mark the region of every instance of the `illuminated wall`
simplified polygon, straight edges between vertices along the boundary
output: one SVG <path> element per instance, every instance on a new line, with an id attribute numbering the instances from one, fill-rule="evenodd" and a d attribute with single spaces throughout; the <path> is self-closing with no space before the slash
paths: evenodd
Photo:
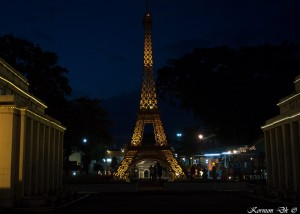
<path id="1" fill-rule="evenodd" d="M 65 129 L 59 122 L 43 113 L 47 107 L 44 103 L 28 93 L 28 82 L 22 75 L 10 66 L 0 57 L 0 206 L 13 206 L 20 203 L 26 198 L 42 196 L 49 192 L 54 192 L 60 190 L 62 185 L 63 139 Z"/>
<path id="2" fill-rule="evenodd" d="M 264 133 L 267 164 L 267 172 L 268 170 L 267 179 L 269 188 L 290 191 L 300 191 L 300 144 L 300 75 L 295 78 L 295 92 L 279 101 L 278 105 L 280 109 L 280 115 L 266 121 L 266 123 L 262 128 Z"/>

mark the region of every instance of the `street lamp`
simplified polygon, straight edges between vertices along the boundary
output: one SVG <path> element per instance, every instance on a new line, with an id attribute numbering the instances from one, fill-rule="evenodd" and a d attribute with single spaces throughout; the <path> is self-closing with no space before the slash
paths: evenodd
<path id="1" fill-rule="evenodd" d="M 176 135 L 178 138 L 179 144 L 180 142 L 180 140 L 182 136 L 182 133 L 177 133 Z"/>
<path id="2" fill-rule="evenodd" d="M 88 140 L 86 139 L 88 138 L 83 138 L 82 141 L 85 145 L 86 144 Z"/>
<path id="3" fill-rule="evenodd" d="M 201 134 L 199 134 L 198 137 L 200 140 L 201 141 L 202 140 L 204 136 Z"/>

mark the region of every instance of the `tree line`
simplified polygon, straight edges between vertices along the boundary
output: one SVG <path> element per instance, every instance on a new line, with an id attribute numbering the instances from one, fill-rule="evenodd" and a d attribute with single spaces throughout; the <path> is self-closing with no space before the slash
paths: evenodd
<path id="1" fill-rule="evenodd" d="M 64 167 L 68 168 L 68 158 L 72 151 L 73 146 L 84 152 L 85 156 L 84 161 L 88 165 L 91 159 L 99 159 L 99 156 L 104 153 L 105 148 L 111 144 L 113 137 L 109 130 L 112 124 L 109 118 L 107 111 L 101 107 L 101 100 L 87 97 L 82 97 L 70 98 L 72 94 L 72 89 L 66 76 L 68 69 L 60 66 L 58 61 L 59 57 L 56 53 L 42 50 L 40 46 L 33 43 L 25 39 L 17 38 L 12 35 L 4 35 L 0 37 L 0 57 L 6 61 L 13 67 L 28 79 L 29 85 L 29 92 L 44 102 L 48 107 L 45 113 L 58 120 L 67 128 L 65 133 L 64 144 Z M 83 137 L 87 138 L 88 143 L 82 143 Z"/>
<path id="2" fill-rule="evenodd" d="M 280 99 L 294 92 L 294 81 L 296 76 L 300 74 L 300 50 L 298 44 L 292 44 L 285 42 L 279 45 L 267 44 L 236 48 L 232 48 L 227 46 L 208 48 L 195 48 L 192 52 L 188 53 L 177 59 L 170 59 L 165 66 L 159 69 L 157 82 L 159 97 L 165 99 L 181 108 L 192 111 L 195 117 L 204 122 L 206 128 L 216 135 L 217 140 L 223 145 L 248 144 L 252 142 L 262 134 L 261 127 L 266 120 L 279 114 L 279 109 L 277 105 Z"/>

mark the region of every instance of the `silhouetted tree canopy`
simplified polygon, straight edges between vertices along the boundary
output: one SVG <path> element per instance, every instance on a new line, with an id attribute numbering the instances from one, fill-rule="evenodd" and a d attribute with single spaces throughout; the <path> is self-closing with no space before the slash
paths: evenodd
<path id="1" fill-rule="evenodd" d="M 65 105 L 66 100 L 66 96 L 71 95 L 72 90 L 69 84 L 67 77 L 65 76 L 68 72 L 66 68 L 61 67 L 58 63 L 58 57 L 55 52 L 43 51 L 40 47 L 26 40 L 17 38 L 11 35 L 5 35 L 0 38 L 0 56 L 29 80 L 29 92 L 46 103 L 49 108 L 45 111 L 53 117 L 60 117 L 61 113 L 61 105 Z"/>
<path id="2" fill-rule="evenodd" d="M 267 44 L 250 47 L 243 47 L 236 49 L 227 47 L 203 48 L 198 48 L 178 59 L 173 59 L 169 60 L 168 65 L 158 70 L 158 81 L 157 79 L 158 90 L 161 97 L 168 100 L 173 103 L 179 102 L 179 106 L 185 109 L 193 111 L 194 115 L 205 122 L 208 128 L 214 131 L 222 144 L 239 144 L 248 143 L 252 141 L 261 134 L 261 127 L 266 120 L 278 114 L 279 110 L 276 105 L 280 99 L 294 92 L 294 87 L 293 83 L 296 76 L 300 74 L 300 53 L 299 45 L 285 43 L 281 45 L 273 45 Z"/>
<path id="3" fill-rule="evenodd" d="M 17 38 L 12 35 L 4 35 L 0 37 L 0 57 L 7 61 L 13 67 L 25 76 L 29 82 L 29 92 L 44 102 L 49 108 L 45 110 L 47 114 L 62 122 L 62 125 L 67 127 L 64 142 L 65 155 L 67 158 L 71 151 L 71 147 L 82 147 L 82 138 L 86 136 L 89 140 L 88 145 L 85 149 L 88 158 L 96 156 L 100 149 L 105 147 L 110 141 L 112 137 L 107 130 L 109 125 L 108 114 L 100 105 L 100 100 L 87 98 L 78 98 L 71 100 L 67 97 L 73 93 L 66 75 L 69 71 L 58 64 L 58 57 L 56 53 L 42 50 L 42 48 L 24 39 Z"/>
<path id="4" fill-rule="evenodd" d="M 72 127 L 72 135 L 69 140 L 74 143 L 71 145 L 78 147 L 92 158 L 96 158 L 99 154 L 101 150 L 104 150 L 106 146 L 108 146 L 112 139 L 112 137 L 107 130 L 112 125 L 108 118 L 108 114 L 106 110 L 101 107 L 101 101 L 98 99 L 93 99 L 85 97 L 79 97 L 71 101 L 70 110 L 69 117 L 67 121 L 67 126 Z M 83 143 L 83 138 L 87 139 L 87 143 Z M 101 142 L 101 144 L 98 143 Z"/>

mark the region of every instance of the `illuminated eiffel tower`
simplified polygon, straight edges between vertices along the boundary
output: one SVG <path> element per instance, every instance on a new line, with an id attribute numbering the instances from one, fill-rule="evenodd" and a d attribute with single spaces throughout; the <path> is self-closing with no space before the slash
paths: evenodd
<path id="1" fill-rule="evenodd" d="M 169 180 L 173 180 L 176 178 L 181 178 L 186 176 L 175 158 L 168 144 L 158 108 L 154 75 L 152 51 L 152 31 L 151 33 L 152 20 L 148 4 L 143 21 L 144 29 L 144 65 L 139 110 L 136 123 L 130 145 L 127 149 L 127 153 L 121 163 L 114 175 L 115 179 L 127 180 L 129 179 L 129 175 L 131 168 L 141 161 L 147 160 L 156 161 L 162 164 L 167 170 Z M 143 145 L 143 141 L 144 129 L 146 124 L 152 124 L 153 126 L 155 141 L 152 146 L 147 145 Z"/>

